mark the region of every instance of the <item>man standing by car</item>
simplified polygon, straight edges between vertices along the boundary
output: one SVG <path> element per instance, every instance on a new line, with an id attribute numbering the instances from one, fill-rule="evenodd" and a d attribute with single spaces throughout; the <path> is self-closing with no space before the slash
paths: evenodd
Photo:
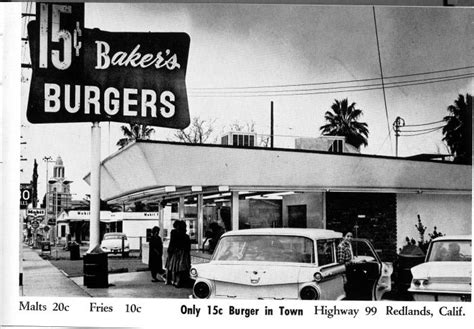
<path id="1" fill-rule="evenodd" d="M 162 275 L 164 272 L 162 264 L 163 245 L 160 235 L 159 237 L 160 228 L 156 226 L 152 230 L 152 234 L 150 238 L 149 245 L 149 268 L 151 272 L 152 282 L 164 281 Z M 156 277 L 159 275 L 161 280 Z"/>

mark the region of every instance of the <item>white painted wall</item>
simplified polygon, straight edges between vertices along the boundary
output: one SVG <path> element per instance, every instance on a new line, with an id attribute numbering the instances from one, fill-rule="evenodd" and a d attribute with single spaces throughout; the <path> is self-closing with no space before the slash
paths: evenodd
<path id="1" fill-rule="evenodd" d="M 160 227 L 159 214 L 158 212 L 146 212 L 130 213 L 124 212 L 122 213 L 116 213 L 116 215 L 122 217 L 122 231 L 127 235 L 130 245 L 130 249 L 136 250 L 140 250 L 140 237 L 142 237 L 142 245 L 146 244 L 146 229 L 151 229 L 155 226 L 159 226 L 162 231 L 164 227 Z M 165 207 L 164 211 L 164 215 L 165 221 L 171 217 L 171 207 Z"/>
<path id="2" fill-rule="evenodd" d="M 471 234 L 472 230 L 472 222 L 471 195 L 440 195 L 418 194 L 397 194 L 397 249 L 401 248 L 405 243 L 405 237 L 413 238 L 418 241 L 419 237 L 419 233 L 415 227 L 418 221 L 417 216 L 419 213 L 423 225 L 427 227 L 424 238 L 429 239 L 428 233 L 432 233 L 435 225 L 437 228 L 438 232 L 449 235 L 456 234 Z"/>
<path id="3" fill-rule="evenodd" d="M 147 228 L 151 229 L 155 226 L 159 226 L 159 222 L 158 219 L 150 220 L 128 220 L 124 219 L 122 223 L 123 227 L 122 226 L 122 231 L 126 234 L 130 244 L 130 249 L 136 250 L 140 249 L 140 237 L 142 237 L 142 243 L 146 243 L 146 230 Z"/>

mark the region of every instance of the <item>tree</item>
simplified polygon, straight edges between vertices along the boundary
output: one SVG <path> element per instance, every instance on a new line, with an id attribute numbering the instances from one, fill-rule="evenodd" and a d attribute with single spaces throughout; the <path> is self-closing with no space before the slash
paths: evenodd
<path id="1" fill-rule="evenodd" d="M 174 138 L 178 141 L 186 143 L 200 144 L 205 143 L 208 141 L 214 131 L 214 126 L 215 120 L 205 120 L 198 117 L 193 117 L 190 126 L 183 130 L 179 130 L 174 134 Z"/>
<path id="2" fill-rule="evenodd" d="M 32 194 L 31 198 L 32 200 L 32 204 L 33 208 L 36 208 L 37 207 L 38 199 L 37 187 L 38 181 L 38 173 L 37 169 L 38 165 L 36 159 L 34 159 L 34 165 L 33 170 L 32 179 L 30 182 L 30 183 L 32 187 Z"/>
<path id="3" fill-rule="evenodd" d="M 367 123 L 357 121 L 362 114 L 362 110 L 356 108 L 356 103 L 348 104 L 348 100 L 347 98 L 340 101 L 336 100 L 331 106 L 332 111 L 327 111 L 324 116 L 327 123 L 319 128 L 324 136 L 345 136 L 347 143 L 359 149 L 361 145 L 367 146 L 368 142 L 367 140 L 369 132 Z"/>
<path id="4" fill-rule="evenodd" d="M 254 121 L 253 121 L 242 123 L 238 121 L 234 121 L 233 123 L 229 125 L 229 127 L 231 131 L 240 132 L 256 132 L 256 128 L 255 127 L 256 125 Z M 258 145 L 262 146 L 263 147 L 269 147 L 270 145 L 270 136 L 266 135 L 260 135 L 258 134 L 257 140 L 259 140 Z"/>
<path id="5" fill-rule="evenodd" d="M 472 96 L 467 93 L 465 97 L 459 93 L 459 97 L 455 100 L 453 105 L 448 106 L 447 110 L 450 114 L 442 119 L 447 123 L 442 130 L 444 136 L 442 140 L 445 141 L 451 153 L 454 157 L 454 161 L 459 163 L 470 164 L 472 163 L 472 127 L 471 123 L 472 109 Z"/>
<path id="6" fill-rule="evenodd" d="M 234 121 L 233 123 L 229 125 L 229 127 L 231 131 L 242 132 L 255 132 L 255 123 L 254 121 L 242 123 L 238 121 Z"/>
<path id="7" fill-rule="evenodd" d="M 119 140 L 116 145 L 121 149 L 130 143 L 136 140 L 143 139 L 150 139 L 152 134 L 156 131 L 152 128 L 144 124 L 134 123 L 129 123 L 129 126 L 121 126 L 121 129 L 125 137 Z"/>

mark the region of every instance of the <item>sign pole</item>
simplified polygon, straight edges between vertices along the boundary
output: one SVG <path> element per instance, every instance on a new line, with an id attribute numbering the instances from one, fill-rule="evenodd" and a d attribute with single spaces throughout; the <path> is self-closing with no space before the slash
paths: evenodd
<path id="1" fill-rule="evenodd" d="M 19 215 L 20 223 L 20 233 L 19 242 L 20 240 L 19 249 L 19 266 L 20 264 L 19 273 L 19 285 L 21 290 L 20 295 L 23 296 L 23 250 L 24 236 L 23 231 L 24 221 L 24 217 L 22 212 L 20 209 L 20 217 Z"/>
<path id="2" fill-rule="evenodd" d="M 88 253 L 97 253 L 97 251 L 93 252 L 94 249 L 99 248 L 100 242 L 100 162 L 101 140 L 101 131 L 99 122 L 93 122 L 91 130 L 91 168 L 90 183 L 91 189 L 90 212 L 90 238 L 89 236 L 90 243 Z"/>

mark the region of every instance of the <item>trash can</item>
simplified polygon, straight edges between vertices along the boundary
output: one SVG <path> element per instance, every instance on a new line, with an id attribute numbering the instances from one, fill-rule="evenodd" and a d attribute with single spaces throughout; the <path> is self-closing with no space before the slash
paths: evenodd
<path id="1" fill-rule="evenodd" d="M 41 253 L 51 253 L 51 243 L 48 241 L 42 241 L 41 244 Z"/>
<path id="2" fill-rule="evenodd" d="M 80 245 L 75 242 L 71 242 L 68 247 L 70 252 L 70 260 L 79 260 L 80 258 Z"/>
<path id="3" fill-rule="evenodd" d="M 401 294 L 406 293 L 411 283 L 412 279 L 411 268 L 419 264 L 424 262 L 425 256 L 423 252 L 419 247 L 412 245 L 413 246 L 408 246 L 403 249 L 398 256 L 397 272 L 398 278 L 397 283 L 398 289 Z"/>
<path id="4" fill-rule="evenodd" d="M 107 253 L 88 253 L 83 256 L 84 286 L 91 288 L 108 288 L 108 259 Z"/>

